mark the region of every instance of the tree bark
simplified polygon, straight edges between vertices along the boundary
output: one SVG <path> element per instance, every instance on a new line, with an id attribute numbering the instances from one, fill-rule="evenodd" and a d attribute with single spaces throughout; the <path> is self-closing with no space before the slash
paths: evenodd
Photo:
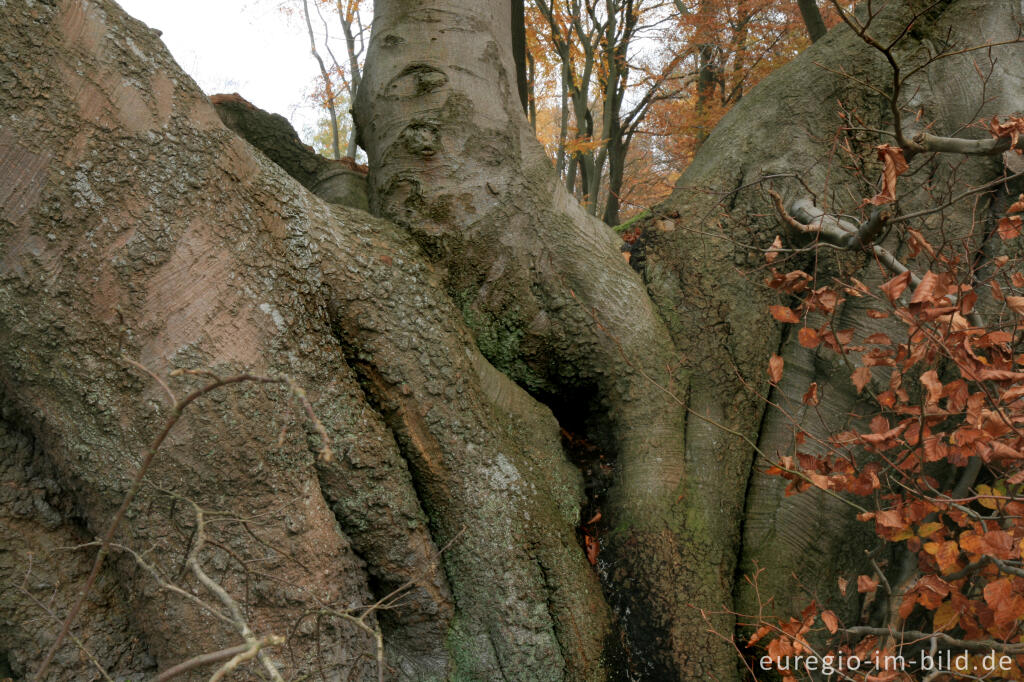
<path id="1" fill-rule="evenodd" d="M 529 129 L 515 95 L 507 11 L 501 3 L 440 2 L 380 3 L 356 111 L 370 160 L 371 209 L 407 229 L 446 272 L 446 290 L 461 307 L 482 351 L 496 366 L 568 419 L 573 409 L 599 426 L 594 430 L 617 456 L 618 473 L 605 510 L 609 522 L 607 550 L 616 575 L 610 589 L 612 601 L 638 615 L 629 623 L 635 651 L 664 674 L 681 667 L 694 676 L 736 669 L 732 648 L 711 633 L 693 603 L 718 611 L 730 601 L 728 583 L 719 573 L 720 564 L 704 560 L 718 542 L 702 511 L 718 507 L 686 472 L 684 430 L 688 376 L 678 371 L 680 360 L 642 285 L 619 254 L 615 236 L 601 221 L 587 216 L 565 193 Z M 695 450 L 693 466 L 710 471 L 714 465 Z M 723 614 L 713 621 L 728 632 L 732 620 Z M 735 484 L 742 490 L 746 470 Z"/>
<path id="2" fill-rule="evenodd" d="M 781 228 L 760 187 L 766 174 L 787 200 L 826 182 L 837 196 L 862 196 L 861 177 L 823 162 L 841 99 L 872 127 L 885 128 L 889 107 L 838 73 L 838 65 L 861 81 L 886 82 L 887 66 L 845 27 L 745 95 L 706 141 L 672 196 L 642 227 L 640 273 L 625 264 L 616 235 L 569 196 L 524 119 L 512 56 L 510 4 L 501 0 L 380 0 L 355 112 L 370 164 L 371 209 L 381 217 L 324 202 L 302 185 L 316 189 L 317 163 L 292 147 L 274 161 L 224 127 L 211 105 L 150 32 L 110 2 L 7 0 L 0 37 L 0 347 L 0 466 L 4 547 L 0 604 L 0 658 L 20 677 L 34 673 L 94 556 L 95 547 L 63 550 L 104 533 L 150 439 L 170 412 L 162 389 L 139 365 L 162 377 L 175 370 L 288 376 L 304 389 L 323 431 L 312 427 L 293 392 L 248 384 L 201 399 L 161 450 L 81 617 L 47 677 L 80 680 L 90 657 L 109 674 L 140 677 L 240 643 L 238 635 L 182 594 L 169 594 L 128 550 L 187 591 L 204 588 L 183 572 L 196 526 L 186 499 L 206 509 L 211 538 L 198 560 L 244 608 L 253 632 L 288 636 L 287 648 L 267 652 L 284 675 L 376 680 L 374 639 L 344 616 L 401 590 L 401 603 L 365 618 L 382 632 L 390 679 L 738 679 L 733 615 L 762 606 L 739 575 L 764 567 L 760 594 L 787 616 L 808 588 L 849 616 L 860 606 L 836 594 L 836 578 L 862 556 L 857 524 L 832 498 L 785 497 L 754 454 L 788 452 L 794 420 L 766 410 L 764 397 L 788 407 L 800 429 L 823 437 L 858 405 L 844 372 L 794 342 L 767 314 L 775 298 L 761 284 L 762 252 Z M 1013 48 L 996 48 L 993 76 L 981 87 L 970 55 L 942 60 L 924 69 L 909 91 L 936 134 L 953 132 L 971 117 L 1024 109 Z M 912 62 L 939 38 L 971 43 L 1010 35 L 1022 17 L 1014 3 L 957 0 L 922 15 L 902 57 Z M 601 503 L 598 567 L 589 565 L 577 539 L 584 484 L 561 447 L 559 427 L 586 432 L 614 461 L 613 483 Z M 882 277 L 855 254 L 819 263 L 819 273 Z M 981 247 L 969 205 L 948 215 L 947 235 Z M 973 158 L 956 169 L 965 182 L 980 184 L 1001 171 L 996 159 Z M 904 2 L 871 25 L 883 37 L 901 29 L 917 6 Z M 810 379 L 820 382 L 828 407 L 812 414 L 796 398 Z M 782 386 L 769 389 L 763 362 L 779 351 L 789 367 Z M 203 375 L 178 373 L 167 385 L 180 394 L 204 382 Z M 865 303 L 851 298 L 839 317 L 856 325 Z M 939 162 L 927 170 L 939 184 L 950 166 Z M 915 194 L 900 205 L 911 210 L 932 200 Z M 321 458 L 324 433 L 336 456 Z"/>
<path id="3" fill-rule="evenodd" d="M 816 42 L 826 34 L 827 30 L 816 0 L 798 0 L 798 6 L 803 20 L 809 36 L 812 42 Z"/>
<path id="4" fill-rule="evenodd" d="M 530 99 L 526 39 L 525 12 L 523 0 L 510 0 L 512 13 L 511 26 L 513 59 L 515 67 L 517 89 L 524 112 L 529 113 L 530 109 Z"/>

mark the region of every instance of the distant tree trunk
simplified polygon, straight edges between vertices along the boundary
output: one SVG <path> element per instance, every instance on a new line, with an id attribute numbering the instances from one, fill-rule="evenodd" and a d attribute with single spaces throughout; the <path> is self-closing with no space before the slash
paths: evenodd
<path id="1" fill-rule="evenodd" d="M 714 56 L 715 48 L 712 44 L 706 43 L 698 46 L 697 51 L 698 69 L 696 86 L 697 90 L 697 99 L 695 105 L 695 112 L 699 121 L 696 133 L 697 150 L 711 132 L 706 123 L 706 116 L 709 103 L 713 98 L 720 83 L 717 71 L 717 64 Z"/>
<path id="2" fill-rule="evenodd" d="M 810 38 L 812 42 L 816 42 L 826 34 L 827 30 L 818 6 L 816 0 L 798 0 L 799 9 Z"/>
<path id="3" fill-rule="evenodd" d="M 529 113 L 530 101 L 528 69 L 527 57 L 524 0 L 510 0 L 512 14 L 511 23 L 513 60 L 516 68 L 516 83 L 519 96 L 524 112 Z"/>
<path id="4" fill-rule="evenodd" d="M 342 1 L 338 0 L 337 7 L 345 41 L 348 60 L 349 102 L 354 102 L 361 78 L 361 69 L 359 58 L 365 46 L 365 38 L 360 24 L 358 36 L 359 44 L 357 48 L 357 34 L 353 30 L 352 18 L 351 14 L 358 14 L 342 5 Z M 347 144 L 346 156 L 355 159 L 358 149 L 358 131 L 353 121 L 352 127 Z M 359 7 L 350 2 L 348 8 L 354 8 Z"/>
<path id="5" fill-rule="evenodd" d="M 326 103 L 328 108 L 332 137 L 332 151 L 335 159 L 341 159 L 339 136 L 340 138 L 333 86 L 330 76 L 316 46 L 308 5 L 308 0 L 303 0 L 303 14 L 307 27 L 311 53 L 317 61 L 324 84 L 326 96 Z"/>
<path id="6" fill-rule="evenodd" d="M 628 146 L 615 125 L 611 132 L 608 147 L 608 194 L 606 199 L 603 219 L 606 224 L 613 226 L 619 223 L 620 200 L 623 184 L 626 156 L 628 152 Z"/>
<path id="7" fill-rule="evenodd" d="M 528 50 L 526 54 L 527 60 L 528 100 L 527 114 L 530 124 L 535 133 L 537 128 L 536 85 L 536 64 L 533 56 Z M 562 138 L 564 146 L 564 134 Z"/>
<path id="8" fill-rule="evenodd" d="M 560 178 L 566 169 L 566 165 L 567 155 L 566 148 L 568 133 L 569 109 L 569 78 L 568 67 L 564 62 L 561 69 L 560 90 L 560 122 L 559 129 L 558 148 L 556 154 L 556 171 Z M 567 180 L 567 186 L 572 193 L 572 189 Z"/>

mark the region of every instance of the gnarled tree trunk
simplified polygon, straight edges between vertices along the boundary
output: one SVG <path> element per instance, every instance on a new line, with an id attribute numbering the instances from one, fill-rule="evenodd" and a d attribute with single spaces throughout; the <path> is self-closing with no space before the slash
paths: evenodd
<path id="1" fill-rule="evenodd" d="M 362 144 L 368 150 L 371 215 L 317 198 L 318 162 L 236 137 L 150 31 L 108 1 L 7 1 L 0 38 L 0 271 L 0 447 L 9 506 L 0 519 L 5 542 L 0 603 L 0 653 L 17 676 L 37 671 L 96 549 L 59 549 L 100 535 L 107 528 L 147 445 L 171 411 L 163 388 L 139 367 L 166 378 L 178 396 L 208 380 L 198 370 L 289 378 L 305 391 L 318 422 L 311 423 L 299 393 L 276 384 L 244 383 L 209 394 L 190 407 L 161 449 L 86 605 L 49 671 L 53 679 L 81 679 L 93 664 L 114 675 L 141 676 L 243 641 L 218 600 L 188 567 L 196 560 L 235 601 L 254 634 L 287 636 L 287 645 L 265 650 L 261 671 L 370 679 L 378 675 L 374 631 L 382 633 L 384 676 L 393 679 L 608 679 L 630 671 L 647 679 L 738 678 L 731 610 L 756 607 L 736 575 L 758 564 L 780 611 L 801 605 L 792 573 L 830 595 L 839 571 L 853 567 L 850 514 L 818 498 L 782 498 L 778 485 L 755 472 L 755 450 L 772 455 L 789 446 L 790 422 L 766 409 L 765 360 L 781 348 L 794 371 L 772 396 L 778 403 L 831 376 L 829 411 L 794 415 L 803 429 L 827 434 L 856 403 L 848 380 L 784 336 L 770 317 L 758 267 L 779 226 L 759 188 L 768 173 L 788 198 L 827 179 L 836 196 L 864 196 L 860 179 L 824 163 L 838 97 L 882 128 L 888 111 L 851 81 L 812 64 L 839 64 L 861 79 L 886 80 L 884 62 L 846 29 L 835 30 L 744 98 L 707 140 L 670 201 L 653 212 L 631 269 L 614 234 L 569 197 L 528 126 L 518 96 L 511 46 L 510 3 L 497 0 L 380 0 L 356 109 Z M 585 433 L 614 459 L 614 479 L 601 508 L 601 555 L 594 571 L 577 541 L 584 482 L 563 451 L 559 427 Z M 907 59 L 952 27 L 969 43 L 1012 32 L 1020 10 L 1014 3 L 958 0 L 921 17 Z M 950 132 L 973 116 L 981 94 L 949 90 L 974 66 L 958 57 L 923 70 L 913 104 Z M 1005 58 L 987 82 L 985 112 L 1020 110 L 1023 88 Z M 976 181 L 999 172 L 990 161 L 960 169 Z M 193 503 L 206 511 L 205 546 L 195 557 L 198 528 Z M 899 7 L 876 30 L 895 31 L 913 8 Z M 871 266 L 849 257 L 829 266 L 848 273 Z M 192 590 L 215 607 L 205 611 L 186 595 Z M 335 457 L 321 456 L 326 435 Z M 858 320 L 856 301 L 842 314 Z"/>

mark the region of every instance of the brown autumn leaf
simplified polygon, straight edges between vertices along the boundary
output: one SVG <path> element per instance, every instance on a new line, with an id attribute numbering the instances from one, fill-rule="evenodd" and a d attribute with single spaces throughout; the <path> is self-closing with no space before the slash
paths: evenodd
<path id="1" fill-rule="evenodd" d="M 588 560 L 591 565 L 596 565 L 597 563 L 599 551 L 599 544 L 596 538 L 586 533 L 584 537 L 585 552 Z"/>
<path id="2" fill-rule="evenodd" d="M 751 646 L 761 639 L 767 634 L 774 632 L 774 628 L 770 625 L 763 625 L 757 629 L 753 636 L 747 641 L 747 645 Z"/>
<path id="3" fill-rule="evenodd" d="M 769 360 L 768 372 L 770 381 L 773 384 L 778 384 L 782 377 L 784 365 L 784 360 L 781 356 L 773 354 Z"/>
<path id="4" fill-rule="evenodd" d="M 781 237 L 777 234 L 771 246 L 765 254 L 765 261 L 770 264 L 776 260 L 782 247 Z"/>
<path id="5" fill-rule="evenodd" d="M 921 383 L 927 390 L 926 404 L 930 405 L 936 405 L 941 395 L 943 386 L 938 377 L 937 371 L 933 369 L 923 373 L 920 378 Z"/>
<path id="6" fill-rule="evenodd" d="M 1019 314 L 1024 315 L 1024 296 L 1005 296 L 1006 302 L 1010 308 Z"/>
<path id="7" fill-rule="evenodd" d="M 796 651 L 791 644 L 789 638 L 785 637 L 777 637 L 768 644 L 767 651 L 768 656 L 774 661 L 781 661 L 790 657 Z"/>
<path id="8" fill-rule="evenodd" d="M 879 287 L 886 295 L 891 303 L 895 303 L 908 285 L 910 280 L 910 271 L 908 270 L 892 278 Z"/>
<path id="9" fill-rule="evenodd" d="M 976 379 L 980 380 L 1003 381 L 1019 381 L 1024 380 L 1024 372 L 1016 372 L 1011 370 L 1007 370 L 984 368 L 978 368 L 974 373 Z"/>
<path id="10" fill-rule="evenodd" d="M 852 373 L 851 378 L 854 385 L 857 389 L 859 395 L 871 380 L 871 373 L 870 368 L 864 366 L 859 367 Z"/>
<path id="11" fill-rule="evenodd" d="M 828 629 L 831 634 L 835 634 L 838 630 L 839 621 L 837 617 L 832 610 L 824 610 L 820 615 L 822 621 Z"/>
<path id="12" fill-rule="evenodd" d="M 780 322 L 789 323 L 798 323 L 800 319 L 793 310 L 785 306 L 779 305 L 772 305 L 769 310 L 773 318 Z"/>
<path id="13" fill-rule="evenodd" d="M 897 177 L 908 169 L 908 165 L 905 159 L 901 148 L 885 144 L 876 147 L 878 159 L 884 162 L 882 187 L 879 193 L 865 202 L 869 204 L 878 205 L 889 203 L 895 200 L 895 190 Z"/>
<path id="14" fill-rule="evenodd" d="M 919 578 L 913 590 L 918 592 L 917 601 L 931 611 L 938 607 L 946 597 L 950 594 L 951 588 L 950 584 L 941 578 L 933 574 L 925 574 Z"/>
<path id="15" fill-rule="evenodd" d="M 929 270 L 922 276 L 921 281 L 914 290 L 910 302 L 912 304 L 918 304 L 928 302 L 933 302 L 945 294 L 945 287 L 943 287 L 937 274 Z"/>
<path id="16" fill-rule="evenodd" d="M 860 434 L 860 440 L 871 445 L 882 445 L 897 437 L 906 429 L 908 422 L 903 422 L 892 428 L 888 428 L 888 421 L 884 417 L 876 416 L 872 421 L 872 433 L 868 434 Z"/>
<path id="17" fill-rule="evenodd" d="M 1009 601 L 1013 595 L 1013 589 L 1012 582 L 1007 578 L 1001 578 L 988 583 L 983 589 L 983 593 L 985 600 L 991 608 L 998 608 L 1000 604 Z"/>
<path id="18" fill-rule="evenodd" d="M 814 406 L 818 405 L 820 401 L 818 393 L 818 386 L 817 382 L 812 382 L 806 392 L 803 396 L 802 400 L 804 404 Z"/>
<path id="19" fill-rule="evenodd" d="M 997 228 L 997 232 L 1001 239 L 1006 240 L 1018 237 L 1024 225 L 1024 221 L 1021 216 L 1012 216 L 1002 218 L 998 221 Z"/>
<path id="20" fill-rule="evenodd" d="M 888 509 L 886 510 L 881 510 L 875 513 L 875 517 L 876 524 L 880 527 L 899 529 L 903 528 L 905 524 L 903 516 L 898 509 Z"/>
<path id="21" fill-rule="evenodd" d="M 910 257 L 914 257 L 922 251 L 929 253 L 927 254 L 933 258 L 937 257 L 935 249 L 920 231 L 910 228 L 906 228 L 907 238 L 908 253 Z"/>
<path id="22" fill-rule="evenodd" d="M 812 328 L 806 327 L 802 327 L 798 333 L 798 340 L 801 346 L 810 349 L 816 348 L 821 342 L 818 331 Z"/>
<path id="23" fill-rule="evenodd" d="M 880 581 L 876 579 L 873 579 L 866 575 L 859 575 L 857 579 L 857 589 L 859 593 L 869 593 L 874 592 L 877 588 Z"/>
<path id="24" fill-rule="evenodd" d="M 830 478 L 822 474 L 817 474 L 809 471 L 806 475 L 811 484 L 816 487 L 825 490 L 830 490 Z"/>
<path id="25" fill-rule="evenodd" d="M 958 543 L 954 540 L 941 543 L 936 552 L 936 560 L 942 573 L 947 574 L 953 572 L 959 568 L 960 549 Z"/>
<path id="26" fill-rule="evenodd" d="M 800 293 L 806 289 L 808 284 L 813 281 L 810 275 L 800 270 L 793 271 L 783 274 L 773 269 L 772 276 L 765 279 L 766 286 L 792 294 Z"/>
<path id="27" fill-rule="evenodd" d="M 1016 202 L 1011 205 L 1007 211 L 1007 213 L 1015 213 L 1024 212 L 1024 194 L 1020 194 Z"/>
<path id="28" fill-rule="evenodd" d="M 993 136 L 997 138 L 1004 137 L 1009 137 L 1011 142 L 1011 147 L 1016 148 L 1020 135 L 1024 133 L 1024 118 L 1011 116 L 1003 123 L 998 123 L 998 117 L 994 116 L 990 124 L 990 131 Z M 1014 149 L 1019 155 L 1023 152 L 1018 149 Z"/>

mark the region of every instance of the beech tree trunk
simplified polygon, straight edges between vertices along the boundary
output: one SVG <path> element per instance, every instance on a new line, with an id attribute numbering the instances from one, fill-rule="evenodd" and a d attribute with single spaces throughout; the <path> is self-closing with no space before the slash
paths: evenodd
<path id="1" fill-rule="evenodd" d="M 826 34 L 827 30 L 816 0 L 798 0 L 798 6 L 803 20 L 809 36 L 812 42 L 816 42 Z"/>
<path id="2" fill-rule="evenodd" d="M 643 224 L 642 257 L 626 265 L 617 236 L 570 197 L 529 128 L 518 94 L 509 1 L 379 0 L 356 108 L 358 132 L 370 159 L 370 213 L 327 203 L 313 193 L 319 162 L 236 136 L 148 29 L 107 0 L 6 0 L 0 35 L 0 227 L 0 534 L 0 671 L 28 677 L 37 671 L 90 567 L 97 547 L 84 545 L 107 529 L 147 446 L 172 409 L 155 373 L 180 397 L 209 380 L 202 372 L 287 377 L 306 392 L 314 423 L 295 389 L 249 382 L 209 394 L 190 407 L 158 454 L 84 608 L 46 677 L 152 676 L 192 657 L 242 644 L 238 632 L 186 594 L 213 597 L 186 567 L 197 533 L 195 503 L 209 522 L 199 562 L 236 601 L 253 633 L 286 637 L 287 645 L 263 651 L 285 678 L 378 679 L 374 630 L 381 632 L 385 678 L 407 680 L 739 679 L 732 613 L 757 611 L 755 594 L 739 576 L 764 567 L 759 593 L 780 615 L 801 607 L 808 588 L 851 620 L 860 604 L 837 593 L 836 578 L 862 572 L 864 532 L 838 503 L 812 495 L 783 498 L 779 481 L 760 475 L 755 453 L 788 452 L 794 425 L 821 436 L 835 430 L 857 404 L 848 376 L 797 344 L 767 314 L 775 299 L 761 283 L 763 252 L 781 228 L 760 188 L 765 174 L 788 199 L 827 182 L 834 197 L 866 196 L 858 175 L 825 162 L 840 100 L 873 127 L 886 128 L 887 105 L 835 71 L 840 65 L 859 80 L 888 83 L 886 63 L 847 29 L 836 29 L 743 98 L 707 139 L 671 198 Z M 975 117 L 1024 109 L 1017 47 L 1005 47 L 983 89 L 970 55 L 940 60 L 914 80 L 912 107 L 947 134 Z M 1021 7 L 1007 0 L 956 0 L 922 15 L 902 51 L 910 61 L 941 39 L 976 43 L 1014 35 Z M 600 522 L 580 517 L 597 511 L 559 436 L 562 429 L 587 436 L 612 462 L 611 486 L 599 500 Z M 766 359 L 783 352 L 790 370 L 770 399 L 792 407 L 791 418 L 766 410 Z M 968 205 L 949 215 L 966 241 L 982 246 L 989 224 Z M 837 256 L 818 271 L 881 278 L 863 256 Z M 881 36 L 899 31 L 918 6 L 907 1 L 871 25 Z M 999 160 L 982 159 L 956 170 L 969 183 L 1000 174 Z M 822 386 L 823 410 L 806 410 L 797 397 L 813 379 Z M 580 547 L 580 524 L 602 543 L 595 568 Z M 402 599 L 363 617 L 364 609 L 398 590 Z M 841 313 L 853 325 L 864 319 L 854 298 Z M 265 671 L 254 661 L 239 671 L 253 678 Z M 207 679 L 217 663 L 190 673 Z"/>

